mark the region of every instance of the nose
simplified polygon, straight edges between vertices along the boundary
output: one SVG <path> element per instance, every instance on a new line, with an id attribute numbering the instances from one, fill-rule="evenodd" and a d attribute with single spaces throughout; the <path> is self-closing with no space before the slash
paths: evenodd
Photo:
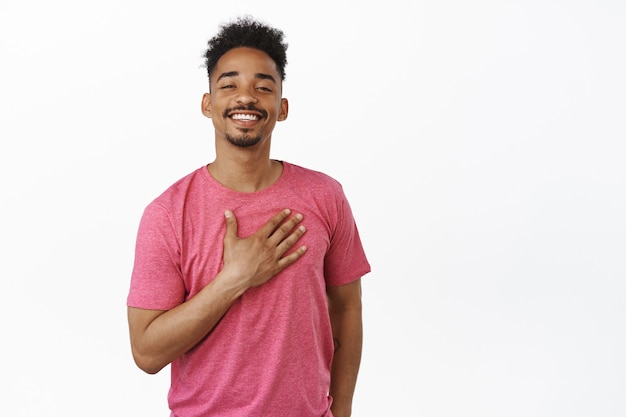
<path id="1" fill-rule="evenodd" d="M 241 88 L 238 93 L 237 98 L 236 96 L 237 103 L 244 104 L 257 103 L 257 99 L 255 95 L 253 90 L 242 88 Z"/>

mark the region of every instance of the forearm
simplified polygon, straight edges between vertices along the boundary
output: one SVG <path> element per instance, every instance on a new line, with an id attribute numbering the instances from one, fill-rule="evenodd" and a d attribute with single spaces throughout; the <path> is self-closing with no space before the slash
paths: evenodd
<path id="1" fill-rule="evenodd" d="M 335 311 L 331 310 L 330 315 L 335 345 L 334 359 L 332 364 L 330 394 L 333 398 L 332 411 L 335 417 L 347 417 L 351 415 L 352 401 L 357 379 L 361 358 L 363 333 L 362 328 L 362 318 L 361 305 Z"/>
<path id="2" fill-rule="evenodd" d="M 216 278 L 195 296 L 184 303 L 168 311 L 158 312 L 134 309 L 129 309 L 129 323 L 146 323 L 143 328 L 131 328 L 131 345 L 135 361 L 142 370 L 149 373 L 155 373 L 192 348 L 210 332 L 228 310 L 232 304 L 246 289 L 239 286 L 234 286 L 226 279 L 218 274 Z M 135 321 L 131 315 L 154 314 L 151 320 L 141 319 Z"/>

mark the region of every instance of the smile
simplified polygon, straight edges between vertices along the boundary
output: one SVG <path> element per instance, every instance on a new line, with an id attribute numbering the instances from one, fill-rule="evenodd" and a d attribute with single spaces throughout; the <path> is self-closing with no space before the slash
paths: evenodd
<path id="1" fill-rule="evenodd" d="M 242 113 L 235 113 L 230 116 L 232 119 L 237 120 L 248 121 L 252 121 L 259 120 L 259 115 L 254 114 Z"/>

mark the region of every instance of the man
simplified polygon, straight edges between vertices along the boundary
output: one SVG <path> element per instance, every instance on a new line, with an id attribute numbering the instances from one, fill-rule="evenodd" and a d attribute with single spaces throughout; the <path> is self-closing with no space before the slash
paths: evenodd
<path id="1" fill-rule="evenodd" d="M 139 226 L 131 284 L 127 301 L 131 347 L 136 364 L 147 373 L 155 373 L 171 363 L 171 386 L 168 398 L 172 416 L 342 417 L 351 415 L 352 399 L 360 363 L 362 334 L 360 278 L 370 271 L 350 208 L 339 183 L 327 175 L 270 158 L 271 135 L 276 123 L 287 118 L 288 102 L 282 95 L 287 46 L 281 31 L 248 17 L 225 24 L 209 42 L 205 56 L 210 90 L 202 97 L 202 113 L 214 123 L 216 156 L 214 161 L 179 180 L 146 207 Z"/>

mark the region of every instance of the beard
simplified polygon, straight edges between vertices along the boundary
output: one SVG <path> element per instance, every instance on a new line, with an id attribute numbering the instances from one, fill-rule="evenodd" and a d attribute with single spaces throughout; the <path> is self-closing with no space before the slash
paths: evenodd
<path id="1" fill-rule="evenodd" d="M 262 135 L 254 136 L 249 136 L 246 134 L 248 130 L 243 128 L 241 136 L 234 136 L 230 134 L 226 134 L 226 138 L 228 142 L 235 146 L 242 148 L 250 147 L 255 145 L 259 143 L 262 139 Z"/>
<path id="2" fill-rule="evenodd" d="M 239 129 L 241 136 L 236 136 L 226 133 L 226 138 L 228 142 L 235 146 L 243 148 L 253 146 L 259 143 L 262 139 L 261 133 L 255 137 L 248 136 L 247 134 L 252 130 L 249 129 L 241 128 Z M 223 117 L 227 118 L 231 112 L 239 110 L 244 110 L 255 111 L 260 114 L 261 119 L 267 119 L 268 114 L 265 110 L 256 108 L 253 102 L 245 106 L 243 105 L 232 108 L 227 108 L 223 113 Z"/>

